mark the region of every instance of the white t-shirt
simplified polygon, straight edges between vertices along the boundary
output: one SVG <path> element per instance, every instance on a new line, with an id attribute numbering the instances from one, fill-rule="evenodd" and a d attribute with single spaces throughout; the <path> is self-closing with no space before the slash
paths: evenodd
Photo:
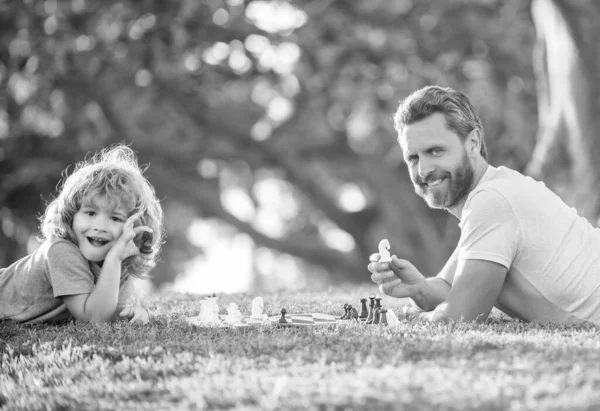
<path id="1" fill-rule="evenodd" d="M 508 270 L 496 307 L 510 315 L 530 321 L 546 321 L 564 323 L 591 321 L 600 324 L 600 229 L 595 228 L 542 183 L 505 167 L 496 168 L 489 166 L 481 181 L 467 198 L 461 217 L 461 235 L 458 247 L 458 260 L 475 259 L 491 261 L 505 266 Z"/>

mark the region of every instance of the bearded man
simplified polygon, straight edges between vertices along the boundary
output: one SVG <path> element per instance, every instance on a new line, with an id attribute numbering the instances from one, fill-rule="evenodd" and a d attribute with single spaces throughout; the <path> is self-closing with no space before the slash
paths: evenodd
<path id="1" fill-rule="evenodd" d="M 482 123 L 467 96 L 450 88 L 429 86 L 415 92 L 402 101 L 394 117 L 399 142 L 416 192 L 433 208 L 445 209 L 458 218 L 461 234 L 457 247 L 437 277 L 426 278 L 408 261 L 393 255 L 391 262 L 379 262 L 379 254 L 372 254 L 368 268 L 383 294 L 395 297 L 409 297 L 413 306 L 405 311 L 433 321 L 485 321 L 494 306 L 512 317 L 528 321 L 563 323 L 591 322 L 600 324 L 600 229 L 595 228 L 542 183 L 505 167 L 494 167 L 488 164 Z"/>

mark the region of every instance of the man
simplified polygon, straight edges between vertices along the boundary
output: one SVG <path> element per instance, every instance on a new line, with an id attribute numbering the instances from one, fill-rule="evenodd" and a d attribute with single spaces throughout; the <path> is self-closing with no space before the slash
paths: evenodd
<path id="1" fill-rule="evenodd" d="M 589 321 L 600 324 L 600 230 L 593 227 L 543 184 L 505 167 L 496 168 L 488 164 L 482 124 L 467 96 L 449 88 L 429 86 L 413 93 L 401 103 L 394 117 L 398 138 L 416 192 L 433 208 L 446 209 L 460 220 L 461 235 L 457 247 L 437 277 L 426 278 L 409 262 L 394 255 L 391 262 L 378 262 L 379 254 L 372 254 L 368 268 L 383 294 L 395 297 L 409 297 L 413 303 L 412 312 L 433 321 L 485 321 L 494 306 L 512 317 L 528 321 L 571 323 Z"/>

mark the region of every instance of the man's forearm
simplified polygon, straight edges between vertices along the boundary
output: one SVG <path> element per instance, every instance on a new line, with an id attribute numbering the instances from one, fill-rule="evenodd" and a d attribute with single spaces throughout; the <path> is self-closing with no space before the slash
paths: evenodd
<path id="1" fill-rule="evenodd" d="M 104 322 L 109 321 L 115 312 L 117 305 L 119 293 L 119 287 L 121 271 L 121 262 L 116 259 L 107 257 L 103 264 L 101 272 L 95 287 L 88 297 L 85 304 L 85 313 L 91 322 Z"/>
<path id="2" fill-rule="evenodd" d="M 412 298 L 413 303 L 420 309 L 424 311 L 431 311 L 446 300 L 450 291 L 450 285 L 439 277 L 436 277 L 426 279 L 421 290 Z"/>

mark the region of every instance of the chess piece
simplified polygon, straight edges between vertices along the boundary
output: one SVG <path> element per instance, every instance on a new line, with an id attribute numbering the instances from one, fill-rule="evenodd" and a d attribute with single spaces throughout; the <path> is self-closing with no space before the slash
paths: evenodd
<path id="1" fill-rule="evenodd" d="M 359 316 L 361 320 L 364 320 L 368 318 L 368 311 L 366 302 L 367 300 L 366 298 L 362 298 L 360 299 L 361 305 L 361 309 L 360 316 Z"/>
<path id="2" fill-rule="evenodd" d="M 251 318 L 258 319 L 262 319 L 264 304 L 263 298 L 261 297 L 257 297 L 252 301 L 251 310 Z"/>
<path id="3" fill-rule="evenodd" d="M 379 258 L 378 262 L 391 262 L 391 256 L 389 252 L 390 246 L 388 239 L 384 239 L 379 242 L 378 249 Z"/>
<path id="4" fill-rule="evenodd" d="M 343 306 L 344 310 L 344 314 L 339 318 L 342 320 L 344 320 L 348 318 L 349 311 L 348 309 L 348 305 L 346 302 Z"/>
<path id="5" fill-rule="evenodd" d="M 243 316 L 238 307 L 237 304 L 233 303 L 230 303 L 227 309 L 227 315 L 225 319 L 225 320 L 228 324 L 233 325 L 240 323 L 243 317 Z"/>
<path id="6" fill-rule="evenodd" d="M 352 307 L 350 311 L 351 311 L 350 315 L 348 319 L 353 320 L 357 322 L 359 321 L 359 317 L 358 313 L 356 309 Z"/>
<path id="7" fill-rule="evenodd" d="M 399 321 L 393 310 L 389 309 L 391 310 L 387 310 L 387 316 L 386 314 L 387 323 L 390 325 L 394 325 L 399 323 Z"/>
<path id="8" fill-rule="evenodd" d="M 380 312 L 380 316 L 379 320 L 380 324 L 385 325 L 387 325 L 387 309 L 381 309 Z"/>
<path id="9" fill-rule="evenodd" d="M 344 319 L 347 320 L 351 320 L 352 318 L 352 310 L 356 311 L 353 307 L 352 305 L 348 304 L 347 309 L 347 314 Z"/>
<path id="10" fill-rule="evenodd" d="M 369 310 L 367 320 L 366 319 L 367 324 L 372 324 L 373 320 L 373 312 L 375 301 L 375 296 L 371 295 L 372 296 L 369 296 L 370 301 L 369 306 Z"/>
<path id="11" fill-rule="evenodd" d="M 153 234 L 148 231 L 144 231 L 141 236 L 140 242 L 139 249 L 142 254 L 151 254 L 152 252 L 152 248 Z"/>
<path id="12" fill-rule="evenodd" d="M 374 316 L 373 320 L 373 324 L 379 324 L 380 320 L 380 310 L 382 309 L 381 302 L 381 297 L 377 296 L 376 298 L 375 296 L 375 301 L 374 312 L 373 316 Z"/>
<path id="13" fill-rule="evenodd" d="M 281 311 L 281 317 L 278 321 L 279 324 L 287 324 L 288 322 L 286 318 L 285 317 L 287 310 L 284 308 L 282 308 Z"/>
<path id="14" fill-rule="evenodd" d="M 217 300 L 219 300 L 218 299 L 214 293 L 212 297 L 208 299 L 209 303 L 209 316 L 210 314 L 209 322 L 213 324 L 218 324 L 220 320 L 219 319 L 219 308 Z"/>

